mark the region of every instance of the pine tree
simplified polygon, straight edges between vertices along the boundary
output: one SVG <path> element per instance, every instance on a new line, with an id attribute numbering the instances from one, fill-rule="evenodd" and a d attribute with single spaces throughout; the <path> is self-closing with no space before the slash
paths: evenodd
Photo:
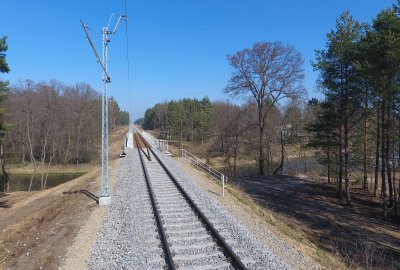
<path id="1" fill-rule="evenodd" d="M 7 130 L 11 127 L 7 124 L 4 121 L 5 108 L 0 107 L 0 163 L 1 167 L 5 180 L 4 190 L 6 191 L 8 188 L 8 175 L 5 169 L 5 163 L 4 159 L 5 157 L 3 145 L 3 140 Z M 0 73 L 8 73 L 10 70 L 5 58 L 6 56 L 5 52 L 7 51 L 8 47 L 6 41 L 7 37 L 2 37 L 0 40 Z M 0 78 L 0 104 L 7 96 L 8 91 L 9 93 L 8 82 L 6 81 L 2 81 Z"/>
<path id="2" fill-rule="evenodd" d="M 380 149 L 377 148 L 377 158 L 380 157 L 381 163 L 381 179 L 384 215 L 386 218 L 388 209 L 387 202 L 389 194 L 389 207 L 393 206 L 397 207 L 397 197 L 395 185 L 395 171 L 393 167 L 395 152 L 395 143 L 394 127 L 396 120 L 395 114 L 398 109 L 396 105 L 400 92 L 398 79 L 400 75 L 399 69 L 400 61 L 400 18 L 395 9 L 387 9 L 379 13 L 377 17 L 373 22 L 372 28 L 367 33 L 366 40 L 369 46 L 367 55 L 368 69 L 370 77 L 370 83 L 373 89 L 373 93 L 377 101 L 376 111 L 379 116 L 378 136 L 380 140 Z M 389 192 L 387 195 L 387 188 Z"/>
<path id="3" fill-rule="evenodd" d="M 338 115 L 336 112 L 334 103 L 328 100 L 327 100 L 318 104 L 312 104 L 311 106 L 315 107 L 316 115 L 316 120 L 307 127 L 306 127 L 309 132 L 313 135 L 310 141 L 307 146 L 313 147 L 321 149 L 325 152 L 326 157 L 322 159 L 322 163 L 327 167 L 327 171 L 328 183 L 332 182 L 331 181 L 333 167 L 331 166 L 337 167 L 338 165 L 333 158 L 334 154 L 334 150 L 338 145 L 339 134 Z"/>
<path id="4" fill-rule="evenodd" d="M 355 63 L 358 57 L 358 45 L 362 35 L 362 28 L 361 24 L 354 20 L 348 12 L 344 12 L 336 22 L 336 30 L 331 32 L 327 35 L 328 41 L 326 46 L 326 50 L 316 50 L 316 61 L 313 67 L 320 72 L 320 82 L 328 101 L 335 103 L 338 116 L 339 131 L 338 142 L 339 168 L 338 172 L 339 184 L 338 189 L 340 197 L 342 194 L 342 181 L 344 176 L 345 184 L 346 200 L 347 204 L 351 204 L 349 170 L 351 155 L 351 141 L 352 129 L 357 111 L 360 107 L 360 85 L 358 73 Z"/>

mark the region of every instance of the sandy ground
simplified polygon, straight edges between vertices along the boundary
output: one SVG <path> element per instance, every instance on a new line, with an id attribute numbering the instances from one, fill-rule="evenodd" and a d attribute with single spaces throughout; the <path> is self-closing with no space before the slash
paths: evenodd
<path id="1" fill-rule="evenodd" d="M 365 269 L 400 269 L 400 239 L 399 220 L 383 220 L 382 205 L 378 198 L 374 199 L 371 195 L 361 190 L 352 189 L 352 206 L 346 206 L 344 199 L 338 198 L 335 185 L 329 185 L 319 179 L 305 176 L 277 176 L 275 177 L 247 177 L 238 179 L 238 184 L 259 203 L 280 216 L 285 217 L 285 222 L 304 231 L 311 243 L 317 245 L 321 251 L 328 253 L 336 253 L 339 258 L 348 264 L 350 268 L 361 267 Z M 358 265 L 354 261 L 358 261 Z"/>
<path id="2" fill-rule="evenodd" d="M 66 249 L 72 242 L 78 230 L 84 222 L 88 213 L 89 213 L 97 206 L 96 201 L 81 193 L 64 194 L 64 192 L 70 192 L 82 190 L 87 190 L 95 194 L 99 193 L 98 177 L 100 173 L 99 168 L 81 177 L 45 191 L 37 192 L 18 192 L 15 194 L 6 195 L 0 199 L 6 207 L 0 209 L 0 237 L 1 241 L 0 256 L 0 269 L 57 269 L 59 262 L 64 255 Z"/>
<path id="3" fill-rule="evenodd" d="M 83 225 L 80 229 L 72 245 L 68 247 L 67 252 L 59 268 L 63 270 L 82 269 L 86 268 L 90 259 L 91 251 L 97 240 L 98 232 L 101 228 L 103 220 L 108 210 L 108 206 L 99 206 L 94 208 Z M 110 173 L 110 190 L 111 196 L 114 190 L 115 182 L 115 176 L 116 168 L 118 168 L 118 160 Z"/>
<path id="4" fill-rule="evenodd" d="M 53 188 L 42 191 L 28 192 L 0 193 L 0 269 L 14 270 L 21 269 L 27 270 L 32 269 L 58 269 L 69 247 L 74 243 L 75 239 L 83 225 L 87 223 L 91 216 L 98 216 L 100 221 L 103 210 L 97 205 L 96 196 L 100 193 L 101 185 L 100 177 L 101 169 L 98 164 L 88 173 L 78 178 Z M 110 134 L 110 159 L 115 159 L 110 162 L 110 176 L 118 164 L 117 156 L 122 145 L 122 140 L 126 135 L 127 127 Z"/>

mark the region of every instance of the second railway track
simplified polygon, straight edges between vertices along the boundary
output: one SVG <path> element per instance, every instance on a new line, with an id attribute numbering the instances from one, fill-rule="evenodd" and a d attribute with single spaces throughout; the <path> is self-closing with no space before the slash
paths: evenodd
<path id="1" fill-rule="evenodd" d="M 149 144 L 138 142 L 145 139 L 141 136 L 135 136 L 137 145 L 141 146 L 146 145 L 147 153 L 152 152 L 152 159 L 147 154 L 145 159 L 142 153 L 146 152 L 138 150 L 148 187 L 154 214 L 157 220 L 158 230 L 163 249 L 163 254 L 159 254 L 165 259 L 167 269 L 247 269 L 244 264 L 224 240 L 222 236 L 185 192 L 168 169 L 151 149 Z"/>

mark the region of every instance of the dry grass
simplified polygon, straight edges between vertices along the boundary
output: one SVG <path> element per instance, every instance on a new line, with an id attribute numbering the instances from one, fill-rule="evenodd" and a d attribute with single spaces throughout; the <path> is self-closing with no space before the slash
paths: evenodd
<path id="1" fill-rule="evenodd" d="M 293 223 L 293 220 L 288 218 L 283 215 L 271 212 L 266 208 L 254 199 L 241 187 L 234 184 L 227 185 L 227 191 L 239 202 L 245 206 L 267 223 L 272 226 L 275 232 L 285 236 L 287 240 L 297 247 L 314 260 L 327 269 L 345 269 L 347 268 L 343 262 L 337 257 L 317 247 L 312 241 L 310 235 L 307 234 L 304 225 Z"/>
<path id="2" fill-rule="evenodd" d="M 100 190 L 100 163 L 83 166 L 73 166 L 61 169 L 76 171 L 83 168 L 90 169 L 90 172 L 78 178 L 44 191 L 26 192 L 17 192 L 8 194 L 0 193 L 0 203 L 5 207 L 0 209 L 0 269 L 57 269 L 67 249 L 72 243 L 79 229 L 84 223 L 87 217 L 96 205 L 95 201 L 81 193 L 63 194 L 68 191 L 87 190 L 97 195 Z M 127 131 L 126 127 L 110 135 L 110 159 L 117 158 Z M 114 165 L 116 160 L 110 162 L 110 170 Z M 60 169 L 55 166 L 53 170 Z"/>
<path id="3" fill-rule="evenodd" d="M 9 209 L 4 209 L 2 215 L 2 222 L 0 223 L 2 244 L 3 249 L 0 249 L 0 269 L 5 269 L 11 266 L 17 269 L 29 269 L 21 266 L 30 263 L 37 267 L 49 264 L 48 266 L 53 265 L 54 261 L 53 255 L 62 256 L 65 248 L 71 243 L 73 234 L 82 223 L 84 219 L 85 212 L 90 210 L 97 204 L 92 200 L 86 198 L 81 194 L 63 195 L 63 191 L 67 191 L 84 189 L 88 189 L 95 177 L 99 174 L 99 169 L 73 181 L 45 191 L 32 193 L 22 201 L 18 201 L 11 205 Z M 97 192 L 98 186 L 91 188 L 93 192 Z M 50 248 L 60 244 L 62 247 L 54 248 Z"/>

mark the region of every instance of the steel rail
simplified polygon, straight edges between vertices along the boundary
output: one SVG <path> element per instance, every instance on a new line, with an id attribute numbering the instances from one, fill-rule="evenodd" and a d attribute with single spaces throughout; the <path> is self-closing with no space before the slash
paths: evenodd
<path id="1" fill-rule="evenodd" d="M 137 144 L 138 148 L 138 151 L 141 163 L 144 173 L 148 190 L 149 190 L 150 198 L 153 210 L 158 228 L 159 229 L 160 239 L 162 243 L 163 249 L 165 253 L 165 260 L 169 270 L 175 270 L 176 268 L 171 251 L 170 250 L 165 231 L 163 227 L 163 222 L 160 215 L 155 198 L 154 192 L 152 187 L 150 183 L 150 179 L 146 166 L 145 166 L 142 154 L 140 150 L 140 146 L 138 141 L 138 137 L 136 137 Z"/>
<path id="2" fill-rule="evenodd" d="M 204 214 L 184 190 L 177 180 L 170 171 L 167 167 L 155 153 L 153 149 L 149 148 L 153 155 L 165 171 L 175 185 L 178 189 L 181 194 L 185 199 L 188 203 L 192 209 L 198 216 L 200 220 L 205 226 L 206 230 L 208 230 L 216 241 L 218 246 L 220 246 L 223 250 L 223 252 L 228 259 L 230 259 L 230 262 L 235 269 L 242 270 L 247 270 L 247 268 L 220 234 L 214 227 Z M 168 244 L 166 244 L 167 248 L 169 253 L 170 252 Z M 142 165 L 145 170 L 144 161 L 142 161 Z M 147 170 L 146 171 L 146 177 L 148 177 Z M 158 225 L 162 227 L 162 222 Z M 155 212 L 159 212 L 156 209 Z M 164 232 L 163 228 L 160 228 Z"/>
<path id="3" fill-rule="evenodd" d="M 138 149 L 140 149 L 147 158 L 150 162 L 151 160 L 151 156 L 149 150 L 151 147 L 148 143 L 141 135 L 139 137 L 139 132 L 138 134 L 137 132 L 133 135 Z M 147 152 L 147 153 L 144 151 L 141 145 L 141 141 L 143 143 L 146 148 Z"/>
<path id="4" fill-rule="evenodd" d="M 149 149 L 152 148 L 152 147 L 140 133 L 138 133 L 136 134 L 140 137 L 139 138 L 143 143 L 146 146 L 147 154 L 149 161 L 151 161 L 151 157 Z"/>

